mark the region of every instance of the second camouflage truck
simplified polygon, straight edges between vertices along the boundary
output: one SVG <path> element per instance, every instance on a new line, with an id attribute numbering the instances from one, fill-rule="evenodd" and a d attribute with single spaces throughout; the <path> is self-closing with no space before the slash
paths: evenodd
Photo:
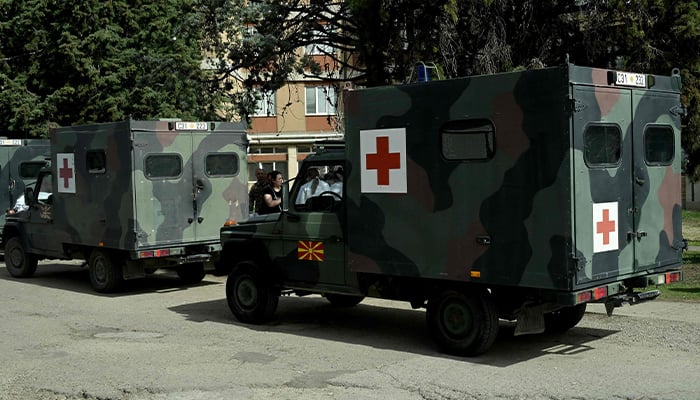
<path id="1" fill-rule="evenodd" d="M 656 297 L 659 290 L 634 290 L 679 280 L 684 241 L 681 235 L 681 175 L 680 118 L 684 111 L 680 101 L 681 80 L 679 75 L 657 76 L 567 65 L 560 67 L 399 86 L 373 88 L 344 92 L 345 149 L 326 148 L 305 159 L 292 188 L 284 199 L 285 211 L 225 226 L 221 231 L 224 263 L 235 266 L 227 279 L 226 293 L 230 309 L 240 322 L 260 323 L 272 317 L 280 294 L 322 294 L 334 305 L 351 307 L 367 296 L 406 301 L 416 308 L 426 308 L 427 325 L 439 348 L 448 353 L 471 356 L 485 352 L 495 341 L 500 319 L 516 321 L 515 334 L 565 331 L 579 323 L 589 302 L 605 303 L 609 312 L 624 303 L 634 304 Z M 342 191 L 329 190 L 297 204 L 297 194 L 312 167 L 333 181 L 330 188 L 342 181 Z"/>
<path id="2" fill-rule="evenodd" d="M 5 137 L 0 137 L 0 211 L 0 226 L 5 224 L 5 213 L 14 211 L 18 200 L 23 196 L 26 185 L 35 182 L 40 170 L 45 166 L 49 153 L 49 141 L 45 139 L 9 139 Z"/>
<path id="3" fill-rule="evenodd" d="M 220 122 L 130 121 L 59 128 L 51 133 L 51 166 L 40 173 L 35 188 L 26 190 L 28 210 L 8 216 L 3 231 L 6 267 L 12 276 L 28 277 L 34 274 L 39 259 L 83 259 L 87 261 L 91 284 L 96 291 L 107 292 L 118 289 L 122 280 L 142 277 L 162 267 L 174 267 L 181 279 L 187 282 L 199 282 L 218 257 L 220 249 L 219 230 L 222 219 L 240 219 L 247 215 L 247 141 L 245 124 Z"/>

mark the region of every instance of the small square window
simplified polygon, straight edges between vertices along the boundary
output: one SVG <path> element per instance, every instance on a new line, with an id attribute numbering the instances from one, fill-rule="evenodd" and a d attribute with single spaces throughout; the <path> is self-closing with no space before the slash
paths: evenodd
<path id="1" fill-rule="evenodd" d="M 20 178 L 25 179 L 36 179 L 38 176 L 41 169 L 46 165 L 46 161 L 27 161 L 25 162 L 21 162 L 19 168 L 19 172 Z"/>
<path id="2" fill-rule="evenodd" d="M 589 125 L 584 132 L 584 157 L 586 164 L 590 167 L 614 167 L 618 165 L 621 157 L 622 135 L 620 128 L 616 125 Z"/>
<path id="3" fill-rule="evenodd" d="M 495 152 L 494 145 L 494 126 L 490 121 L 483 119 L 477 119 L 473 120 L 461 120 L 449 121 L 441 128 L 442 152 L 443 157 L 448 160 L 462 160 L 466 161 L 485 160 L 492 158 Z"/>
<path id="4" fill-rule="evenodd" d="M 205 161 L 206 167 L 206 174 L 211 177 L 226 176 L 235 176 L 238 172 L 238 156 L 234 153 L 227 153 L 223 154 L 208 154 Z"/>
<path id="5" fill-rule="evenodd" d="M 653 165 L 670 165 L 674 158 L 675 149 L 674 148 L 674 133 L 672 127 L 668 126 L 650 125 L 645 130 L 644 138 L 645 154 L 645 159 L 648 164 Z"/>
<path id="6" fill-rule="evenodd" d="M 145 176 L 150 179 L 167 178 L 178 178 L 182 172 L 182 160 L 179 154 L 153 154 L 147 156 L 145 160 L 145 169 L 144 167 Z"/>
<path id="7" fill-rule="evenodd" d="M 89 173 L 94 174 L 101 174 L 105 173 L 106 169 L 106 156 L 104 150 L 91 150 L 86 153 L 86 157 L 87 169 Z"/>

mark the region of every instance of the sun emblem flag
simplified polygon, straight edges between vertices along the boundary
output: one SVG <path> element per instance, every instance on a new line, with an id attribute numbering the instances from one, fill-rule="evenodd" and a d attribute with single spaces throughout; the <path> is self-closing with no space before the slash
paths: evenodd
<path id="1" fill-rule="evenodd" d="M 324 246 L 323 242 L 317 241 L 298 241 L 298 248 L 297 255 L 299 260 L 317 261 L 321 262 L 324 261 Z"/>

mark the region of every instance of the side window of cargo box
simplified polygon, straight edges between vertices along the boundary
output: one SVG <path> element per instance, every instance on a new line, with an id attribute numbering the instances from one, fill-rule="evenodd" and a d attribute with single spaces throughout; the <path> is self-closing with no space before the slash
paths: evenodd
<path id="1" fill-rule="evenodd" d="M 471 119 L 467 120 L 454 120 L 446 123 L 440 128 L 442 156 L 447 160 L 464 161 L 475 161 L 488 160 L 493 158 L 495 152 L 494 145 L 494 139 L 495 131 L 493 123 L 486 119 Z"/>
<path id="2" fill-rule="evenodd" d="M 86 154 L 86 164 L 87 169 L 90 174 L 102 174 L 106 172 L 106 155 L 104 150 L 89 150 Z"/>
<path id="3" fill-rule="evenodd" d="M 606 168 L 618 166 L 621 158 L 622 135 L 620 127 L 614 124 L 592 124 L 587 126 L 584 135 L 584 159 L 587 165 L 592 168 Z"/>
<path id="4" fill-rule="evenodd" d="M 182 160 L 179 154 L 149 154 L 144 161 L 144 174 L 148 179 L 177 178 L 182 174 Z"/>
<path id="5" fill-rule="evenodd" d="M 216 153 L 214 154 L 208 154 L 205 159 L 205 167 L 206 175 L 210 177 L 229 177 L 237 175 L 239 170 L 239 161 L 237 153 Z"/>
<path id="6" fill-rule="evenodd" d="M 649 125 L 645 128 L 644 135 L 645 160 L 648 165 L 657 165 L 662 166 L 671 164 L 674 158 L 675 153 L 674 144 L 674 136 L 673 127 L 666 125 Z"/>
<path id="7" fill-rule="evenodd" d="M 24 161 L 26 162 L 21 162 L 19 168 L 19 172 L 20 178 L 25 179 L 36 179 L 38 176 L 41 169 L 46 165 L 46 161 Z"/>

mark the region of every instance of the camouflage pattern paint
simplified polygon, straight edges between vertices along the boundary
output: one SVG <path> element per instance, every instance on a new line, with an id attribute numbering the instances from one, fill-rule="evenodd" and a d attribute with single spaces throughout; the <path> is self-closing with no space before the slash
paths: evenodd
<path id="1" fill-rule="evenodd" d="M 680 116 L 671 111 L 680 106 L 680 81 L 675 77 L 652 76 L 654 84 L 650 89 L 615 86 L 608 82 L 608 71 L 570 65 L 563 67 L 402 86 L 374 88 L 346 93 L 345 99 L 346 137 L 349 165 L 348 192 L 348 264 L 353 271 L 405 276 L 454 280 L 549 289 L 570 290 L 606 280 L 621 279 L 652 269 L 661 270 L 681 266 L 680 201 Z M 360 168 L 361 135 L 366 131 L 401 127 L 406 129 L 408 186 L 405 194 L 362 193 L 356 170 Z M 448 122 L 456 120 L 490 120 L 495 128 L 493 157 L 475 161 L 447 161 L 442 152 L 441 131 Z M 584 128 L 596 123 L 618 126 L 622 134 L 621 160 L 615 166 L 589 167 L 584 159 Z M 617 231 L 618 249 L 593 254 L 593 203 L 618 202 L 620 220 Z M 644 158 L 644 128 L 657 123 L 673 131 L 673 159 L 665 165 L 649 165 Z"/>
<path id="2" fill-rule="evenodd" d="M 5 221 L 5 210 L 13 208 L 18 198 L 22 196 L 26 185 L 35 182 L 41 165 L 49 158 L 49 139 L 10 139 L 0 138 L 0 187 L 3 191 L 0 195 L 0 225 L 4 225 Z"/>
<path id="3" fill-rule="evenodd" d="M 35 225 L 31 246 L 46 250 L 48 254 L 61 254 L 67 246 L 75 245 L 134 251 L 155 248 L 204 244 L 219 246 L 219 228 L 226 219 L 241 219 L 247 215 L 246 133 L 244 124 L 216 122 L 202 124 L 195 130 L 190 125 L 177 130 L 177 122 L 161 121 L 132 121 L 60 128 L 51 133 L 51 149 L 53 169 L 53 190 L 51 212 L 40 217 L 32 216 L 34 222 L 45 222 Z M 176 163 L 168 166 L 173 172 L 151 178 L 145 170 L 149 157 L 164 156 Z M 231 161 L 220 170 L 215 171 L 218 154 Z"/>

